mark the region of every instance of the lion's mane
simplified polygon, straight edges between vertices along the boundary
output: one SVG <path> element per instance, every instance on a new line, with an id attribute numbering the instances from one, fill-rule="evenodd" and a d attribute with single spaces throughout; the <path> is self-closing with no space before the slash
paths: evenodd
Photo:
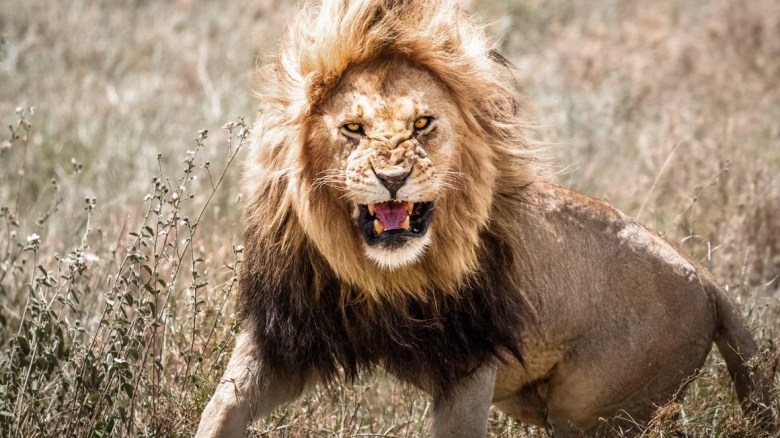
<path id="1" fill-rule="evenodd" d="M 532 313 L 512 273 L 518 247 L 511 217 L 515 204 L 523 202 L 522 189 L 536 178 L 535 161 L 520 126 L 518 98 L 505 81 L 510 66 L 491 46 L 479 28 L 452 1 L 325 0 L 320 8 L 304 7 L 291 25 L 272 64 L 259 70 L 260 117 L 254 128 L 255 139 L 245 175 L 246 211 L 246 251 L 241 273 L 240 314 L 257 337 L 266 363 L 282 371 L 308 373 L 316 370 L 325 380 L 337 375 L 340 367 L 349 378 L 379 362 L 393 374 L 438 393 L 488 359 L 505 358 L 507 351 L 520 359 L 520 330 Z M 457 188 L 450 190 L 436 203 L 431 242 L 422 261 L 396 270 L 380 269 L 364 255 L 346 203 L 332 187 L 314 185 L 319 139 L 311 135 L 310 122 L 348 68 L 388 57 L 403 57 L 429 70 L 448 88 L 465 124 L 457 171 L 467 176 Z"/>

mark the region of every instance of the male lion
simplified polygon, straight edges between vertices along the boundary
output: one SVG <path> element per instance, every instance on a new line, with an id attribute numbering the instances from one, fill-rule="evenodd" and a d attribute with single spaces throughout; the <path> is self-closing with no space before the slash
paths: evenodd
<path id="1" fill-rule="evenodd" d="M 458 7 L 447 0 L 326 0 L 318 10 L 304 9 L 292 26 L 273 65 L 261 72 L 262 105 L 247 173 L 246 246 L 239 302 L 241 332 L 222 380 L 202 416 L 197 436 L 242 436 L 250 420 L 298 397 L 306 386 L 318 381 L 349 380 L 378 366 L 433 396 L 435 436 L 484 437 L 490 405 L 531 424 L 545 426 L 559 436 L 604 434 L 603 426 L 629 428 L 647 423 L 658 406 L 678 397 L 704 361 L 714 340 L 725 359 L 743 407 L 769 418 L 767 386 L 752 375 L 746 362 L 756 354 L 756 346 L 739 312 L 707 272 L 643 226 L 604 203 L 559 187 L 539 177 L 533 151 L 523 136 L 516 96 L 504 79 L 508 65 Z"/>

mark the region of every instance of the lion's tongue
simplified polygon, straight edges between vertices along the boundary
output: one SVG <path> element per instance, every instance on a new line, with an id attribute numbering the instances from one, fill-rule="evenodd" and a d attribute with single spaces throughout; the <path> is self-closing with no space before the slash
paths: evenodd
<path id="1" fill-rule="evenodd" d="M 403 229 L 403 224 L 408 214 L 406 203 L 400 202 L 386 202 L 375 204 L 375 217 L 380 220 L 385 230 Z"/>

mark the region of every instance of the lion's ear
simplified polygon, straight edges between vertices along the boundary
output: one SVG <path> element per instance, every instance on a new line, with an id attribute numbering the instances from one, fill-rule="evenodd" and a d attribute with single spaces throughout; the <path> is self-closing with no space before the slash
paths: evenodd
<path id="1" fill-rule="evenodd" d="M 516 66 L 499 52 L 495 49 L 490 49 L 488 52 L 488 58 L 495 63 L 500 65 L 509 69 L 516 70 L 517 68 Z"/>

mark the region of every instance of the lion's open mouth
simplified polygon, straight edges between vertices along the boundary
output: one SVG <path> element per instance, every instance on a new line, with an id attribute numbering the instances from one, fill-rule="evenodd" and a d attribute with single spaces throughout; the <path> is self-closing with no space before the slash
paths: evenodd
<path id="1" fill-rule="evenodd" d="M 416 202 L 397 200 L 389 200 L 380 203 L 359 205 L 359 213 L 358 224 L 368 245 L 372 246 L 389 239 L 396 241 L 403 240 L 407 237 L 422 237 L 426 233 L 432 217 L 434 202 Z"/>

